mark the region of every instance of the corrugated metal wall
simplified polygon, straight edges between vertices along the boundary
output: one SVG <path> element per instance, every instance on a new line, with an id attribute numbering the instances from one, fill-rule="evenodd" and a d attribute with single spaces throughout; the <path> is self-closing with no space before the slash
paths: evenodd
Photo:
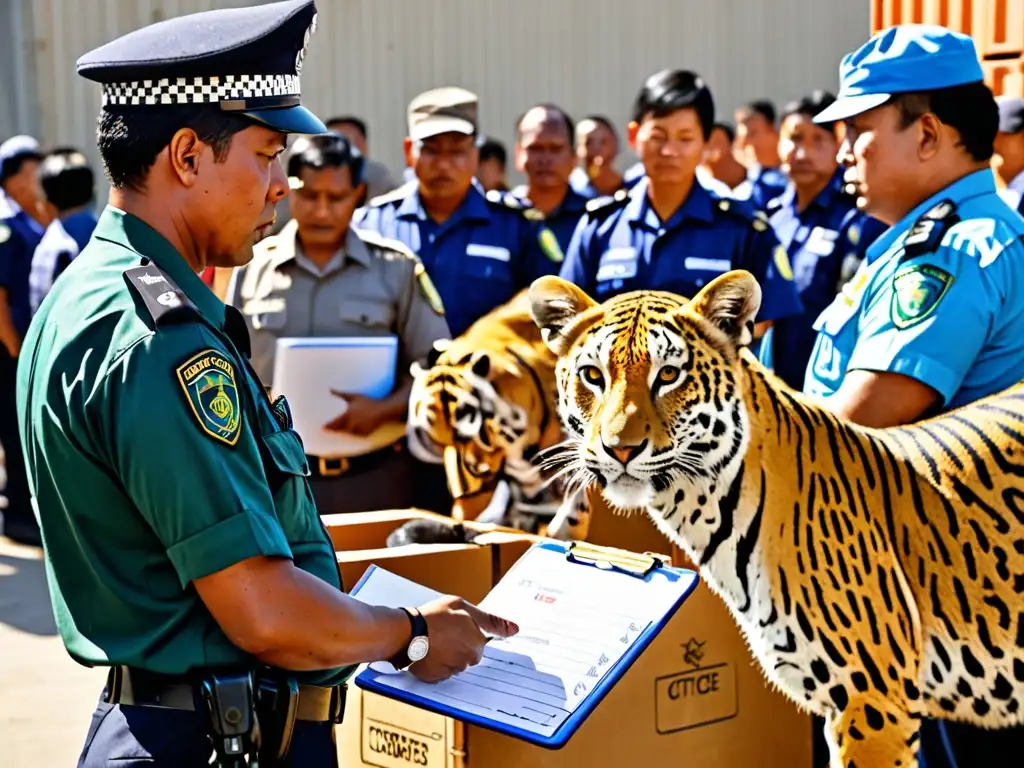
<path id="1" fill-rule="evenodd" d="M 869 34 L 870 4 L 833 0 L 585 0 L 320 0 L 320 25 L 302 74 L 305 101 L 323 117 L 342 111 L 362 116 L 369 121 L 371 153 L 398 171 L 404 163 L 401 151 L 406 104 L 419 91 L 439 85 L 459 84 L 480 94 L 482 129 L 512 145 L 515 117 L 534 102 L 554 100 L 578 118 L 589 112 L 602 112 L 624 127 L 632 99 L 646 76 L 665 66 L 697 69 L 711 85 L 723 117 L 745 99 L 767 95 L 780 103 L 817 87 L 837 88 L 838 59 L 864 41 Z M 95 118 L 99 103 L 98 87 L 75 76 L 74 61 L 81 53 L 120 34 L 154 20 L 211 7 L 251 4 L 254 0 L 8 0 L 27 4 L 34 39 L 27 41 L 36 119 L 18 128 L 35 131 L 46 144 L 71 143 L 92 150 Z M 0 57 L 4 81 L 13 75 Z"/>
<path id="2" fill-rule="evenodd" d="M 973 38 L 980 56 L 987 83 L 996 95 L 1024 96 L 1024 0 L 873 0 L 871 7 L 871 29 L 875 31 L 900 23 L 921 23 L 940 24 L 967 34 Z"/>

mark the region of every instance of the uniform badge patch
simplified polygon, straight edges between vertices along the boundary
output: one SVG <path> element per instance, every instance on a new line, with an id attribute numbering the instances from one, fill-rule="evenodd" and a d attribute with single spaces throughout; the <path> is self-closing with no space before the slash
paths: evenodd
<path id="1" fill-rule="evenodd" d="M 777 245 L 774 250 L 773 255 L 773 260 L 776 267 L 782 277 L 788 281 L 792 281 L 794 277 L 786 249 L 781 245 Z"/>
<path id="2" fill-rule="evenodd" d="M 177 377 L 201 429 L 210 436 L 232 446 L 237 443 L 241 431 L 242 413 L 236 379 L 235 366 L 216 350 L 208 349 L 192 357 L 177 368 Z"/>
<path id="3" fill-rule="evenodd" d="M 933 312 L 947 292 L 953 281 L 953 276 L 944 270 L 930 265 L 910 265 L 898 271 L 893 278 L 893 293 L 891 305 L 891 320 L 898 329 L 906 329 L 925 319 Z"/>
<path id="4" fill-rule="evenodd" d="M 443 316 L 445 312 L 441 296 L 434 285 L 422 263 L 417 263 L 415 269 L 416 278 L 422 293 L 433 310 L 439 315 Z"/>
<path id="5" fill-rule="evenodd" d="M 546 257 L 554 263 L 562 263 L 564 260 L 564 256 L 556 237 L 550 229 L 543 227 L 539 235 L 539 244 Z"/>
<path id="6" fill-rule="evenodd" d="M 543 212 L 536 208 L 524 209 L 523 215 L 528 219 L 534 221 L 542 221 L 546 218 Z"/>

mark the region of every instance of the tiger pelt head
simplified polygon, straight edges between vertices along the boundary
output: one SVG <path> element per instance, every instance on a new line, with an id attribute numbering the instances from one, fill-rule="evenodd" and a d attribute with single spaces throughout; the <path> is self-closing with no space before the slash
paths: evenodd
<path id="1" fill-rule="evenodd" d="M 578 287 L 556 277 L 539 278 L 530 289 L 532 313 L 548 346 L 558 355 L 559 414 L 567 433 L 567 450 L 574 452 L 577 471 L 601 487 L 606 501 L 615 509 L 671 508 L 677 495 L 710 496 L 722 488 L 721 476 L 733 474 L 742 462 L 748 439 L 747 417 L 737 375 L 739 350 L 753 339 L 753 319 L 760 305 L 760 288 L 750 273 L 735 271 L 710 282 L 692 301 L 669 293 L 648 291 L 623 294 L 599 305 Z M 705 524 L 701 536 L 711 536 L 714 528 Z"/>
<path id="2" fill-rule="evenodd" d="M 555 399 L 554 356 L 543 342 L 530 314 L 527 292 L 523 291 L 508 303 L 478 320 L 461 337 L 436 343 L 425 368 L 413 365 L 414 382 L 410 400 L 407 434 L 411 452 L 422 460 L 445 464 L 451 491 L 456 498 L 488 488 L 503 471 L 528 489 L 539 488 L 544 480 L 533 460 L 541 448 L 559 442 L 561 429 L 551 406 Z"/>

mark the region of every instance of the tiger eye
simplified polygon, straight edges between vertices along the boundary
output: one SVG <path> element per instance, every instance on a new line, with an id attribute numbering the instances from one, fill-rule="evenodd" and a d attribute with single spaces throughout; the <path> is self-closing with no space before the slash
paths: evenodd
<path id="1" fill-rule="evenodd" d="M 675 382 L 679 378 L 680 370 L 678 367 L 670 366 L 661 367 L 657 377 L 659 382 L 665 384 L 670 384 Z"/>
<path id="2" fill-rule="evenodd" d="M 590 384 L 597 385 L 601 384 L 603 380 L 603 377 L 601 373 L 596 367 L 590 365 L 581 367 L 579 374 L 583 380 Z"/>

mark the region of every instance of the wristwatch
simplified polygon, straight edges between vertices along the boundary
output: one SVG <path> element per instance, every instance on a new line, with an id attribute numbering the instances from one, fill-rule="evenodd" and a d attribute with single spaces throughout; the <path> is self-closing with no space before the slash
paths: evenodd
<path id="1" fill-rule="evenodd" d="M 412 629 L 412 635 L 410 643 L 387 661 L 398 670 L 405 670 L 414 663 L 426 657 L 429 650 L 428 627 L 425 619 L 416 609 L 410 610 L 405 608 L 401 608 L 409 618 Z"/>

